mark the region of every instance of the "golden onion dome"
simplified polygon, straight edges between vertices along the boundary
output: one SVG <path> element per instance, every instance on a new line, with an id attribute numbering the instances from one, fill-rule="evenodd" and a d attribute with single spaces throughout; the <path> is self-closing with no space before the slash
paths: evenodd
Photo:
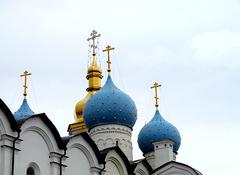
<path id="1" fill-rule="evenodd" d="M 75 116 L 75 123 L 69 125 L 69 132 L 72 133 L 76 133 L 83 132 L 87 130 L 87 127 L 84 120 L 83 113 L 83 112 L 85 105 L 92 95 L 96 93 L 101 87 L 102 72 L 100 67 L 97 65 L 95 56 L 93 56 L 92 61 L 88 68 L 87 75 L 86 77 L 88 81 L 88 86 L 87 90 L 88 94 L 81 100 L 75 105 L 74 118 Z"/>
<path id="2" fill-rule="evenodd" d="M 93 65 L 90 65 L 88 68 L 88 73 L 93 72 L 100 72 L 98 73 L 102 72 L 101 68 L 96 65 L 97 66 Z"/>
<path id="3" fill-rule="evenodd" d="M 96 93 L 101 87 L 102 72 L 100 67 L 97 64 L 96 54 L 96 50 L 97 46 L 95 44 L 95 39 L 100 36 L 94 29 L 92 33 L 91 32 L 91 37 L 87 39 L 88 41 L 93 40 L 93 44 L 91 46 L 93 49 L 92 56 L 92 60 L 88 68 L 86 79 L 88 80 L 88 88 L 86 89 L 88 93 L 85 97 L 85 98 L 79 101 L 75 106 L 74 116 L 75 118 L 75 122 L 69 125 L 68 130 L 69 134 L 71 135 L 76 134 L 87 131 L 87 127 L 84 120 L 83 113 L 83 112 L 85 105 L 90 98 L 92 94 Z"/>
<path id="4" fill-rule="evenodd" d="M 94 56 L 92 60 L 92 62 L 90 66 L 88 68 L 88 74 L 91 72 L 100 72 L 101 73 L 102 72 L 101 68 L 97 65 L 96 57 Z"/>
<path id="5" fill-rule="evenodd" d="M 75 118 L 76 122 L 84 122 L 83 115 L 83 110 L 86 103 L 89 99 L 93 93 L 91 92 L 89 92 L 85 97 L 85 98 L 79 101 L 75 106 Z"/>

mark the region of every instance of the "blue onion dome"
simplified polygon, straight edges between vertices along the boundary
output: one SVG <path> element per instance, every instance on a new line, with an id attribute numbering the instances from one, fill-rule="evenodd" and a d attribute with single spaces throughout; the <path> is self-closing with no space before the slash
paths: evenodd
<path id="1" fill-rule="evenodd" d="M 154 151 L 154 148 L 153 143 L 155 142 L 167 140 L 174 142 L 173 146 L 173 150 L 176 154 L 181 144 L 181 137 L 179 132 L 175 126 L 174 126 L 163 118 L 158 110 L 156 110 L 156 112 L 154 116 L 151 121 L 144 126 L 141 130 L 138 136 L 138 141 L 139 147 L 142 151 L 144 153 L 148 153 Z"/>
<path id="2" fill-rule="evenodd" d="M 136 106 L 133 100 L 126 94 L 116 87 L 112 80 L 111 76 L 109 75 L 105 84 L 96 94 L 92 95 L 90 99 L 87 102 L 84 108 L 83 113 L 84 119 L 86 124 L 89 129 L 93 128 L 97 126 L 105 125 L 110 124 L 116 124 L 126 126 L 132 129 L 136 121 L 137 117 L 137 111 Z"/>
<path id="3" fill-rule="evenodd" d="M 16 119 L 17 120 L 25 119 L 35 114 L 31 109 L 28 104 L 27 99 L 24 99 L 22 104 L 18 110 L 14 113 L 14 116 Z"/>

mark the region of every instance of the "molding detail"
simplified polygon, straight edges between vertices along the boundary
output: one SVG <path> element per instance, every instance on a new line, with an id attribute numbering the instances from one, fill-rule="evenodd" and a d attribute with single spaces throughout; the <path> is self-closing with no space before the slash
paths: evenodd
<path id="1" fill-rule="evenodd" d="M 52 142 L 50 138 L 45 131 L 40 128 L 35 126 L 32 126 L 28 128 L 22 133 L 22 135 L 27 132 L 30 131 L 36 132 L 37 133 L 42 137 L 46 144 L 48 148 L 49 152 L 56 152 L 54 149 L 53 143 Z"/>
<path id="2" fill-rule="evenodd" d="M 98 147 L 99 150 L 104 150 L 104 149 L 112 147 L 117 146 L 122 150 L 129 160 L 132 160 L 132 141 L 131 143 L 132 130 L 128 127 L 120 125 L 110 124 L 112 125 L 107 125 L 99 126 L 92 128 L 89 132 L 90 137 L 92 138 Z"/>

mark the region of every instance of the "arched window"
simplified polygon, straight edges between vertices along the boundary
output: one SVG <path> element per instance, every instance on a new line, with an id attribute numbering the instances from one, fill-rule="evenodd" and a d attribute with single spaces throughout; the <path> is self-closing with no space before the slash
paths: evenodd
<path id="1" fill-rule="evenodd" d="M 33 162 L 29 163 L 30 164 L 26 167 L 28 167 L 26 171 L 26 175 L 41 175 L 39 166 L 34 162 Z"/>
<path id="2" fill-rule="evenodd" d="M 35 175 L 35 173 L 33 167 L 29 167 L 27 170 L 27 174 L 25 175 Z"/>

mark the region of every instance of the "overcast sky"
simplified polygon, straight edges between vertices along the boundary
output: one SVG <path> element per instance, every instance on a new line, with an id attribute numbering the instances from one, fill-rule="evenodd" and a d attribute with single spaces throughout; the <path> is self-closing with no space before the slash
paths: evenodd
<path id="1" fill-rule="evenodd" d="M 17 110 L 22 101 L 22 80 L 19 75 L 26 69 L 33 73 L 29 81 L 29 103 L 32 109 L 37 113 L 45 112 L 57 127 L 61 135 L 67 135 L 68 124 L 74 122 L 73 111 L 76 103 L 86 95 L 87 82 L 85 78 L 88 59 L 88 44 L 86 40 L 93 29 L 102 34 L 98 44 L 101 51 L 108 43 L 116 48 L 112 55 L 113 80 L 118 87 L 130 95 L 134 100 L 138 109 L 138 118 L 133 131 L 134 159 L 142 158 L 142 154 L 137 145 L 137 136 L 140 130 L 153 116 L 155 111 L 153 98 L 154 94 L 150 87 L 155 81 L 161 83 L 163 87 L 159 90 L 160 98 L 160 111 L 163 117 L 178 128 L 182 137 L 182 141 L 177 160 L 193 167 L 208 175 L 234 175 L 240 174 L 239 164 L 240 130 L 239 108 L 240 104 L 240 19 L 240 0 L 234 0 L 140 0 L 102 1 L 56 0 L 0 0 L 0 77 L 1 83 L 0 96 L 13 112 Z M 98 56 L 101 63 L 104 77 L 103 85 L 106 79 L 106 55 L 100 52 Z"/>

